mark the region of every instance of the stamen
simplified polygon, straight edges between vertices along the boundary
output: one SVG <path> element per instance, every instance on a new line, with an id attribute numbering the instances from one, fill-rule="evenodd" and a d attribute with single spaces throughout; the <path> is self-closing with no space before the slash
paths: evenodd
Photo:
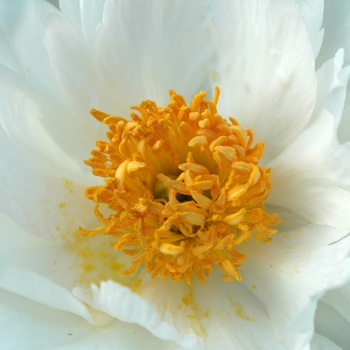
<path id="1" fill-rule="evenodd" d="M 123 274 L 132 274 L 143 264 L 153 277 L 170 278 L 174 281 L 185 280 L 189 285 L 194 274 L 203 283 L 215 265 L 222 269 L 224 281 L 242 280 L 238 270 L 247 257 L 237 249 L 240 244 L 251 237 L 268 242 L 277 231 L 271 228 L 279 223 L 276 214 L 270 215 L 265 212 L 264 202 L 271 187 L 269 176 L 271 170 L 257 164 L 263 153 L 263 144 L 261 140 L 253 147 L 253 131 L 242 128 L 236 120 L 230 117 L 228 122 L 216 112 L 220 91 L 217 87 L 212 101 L 205 100 L 206 92 L 196 94 L 189 107 L 182 96 L 170 90 L 170 103 L 165 107 L 158 107 L 154 101 L 144 101 L 135 108 L 129 120 L 92 109 L 91 114 L 99 121 L 107 125 L 110 130 L 107 134 L 109 141 L 98 141 L 90 159 L 85 162 L 95 175 L 105 178 L 103 185 L 87 188 L 85 192 L 86 197 L 96 202 L 95 215 L 103 225 L 93 230 L 80 229 L 84 235 L 93 235 L 103 232 L 118 239 L 111 246 L 133 258 L 131 265 Z M 101 204 L 107 205 L 113 213 L 105 218 L 98 209 Z"/>

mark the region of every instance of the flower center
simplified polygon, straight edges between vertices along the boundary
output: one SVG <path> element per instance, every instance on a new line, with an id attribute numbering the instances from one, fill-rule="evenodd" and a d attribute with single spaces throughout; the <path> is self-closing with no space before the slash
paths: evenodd
<path id="1" fill-rule="evenodd" d="M 95 118 L 109 127 L 108 141 L 96 141 L 97 149 L 92 151 L 92 158 L 84 162 L 91 167 L 94 175 L 104 177 L 104 185 L 86 188 L 85 196 L 96 202 L 95 213 L 102 226 L 92 230 L 80 229 L 83 234 L 90 235 L 101 232 L 118 238 L 112 245 L 115 249 L 133 257 L 131 267 L 122 273 L 130 274 L 144 264 L 153 277 L 158 276 L 162 278 L 171 277 L 173 281 L 184 280 L 189 284 L 194 273 L 203 283 L 215 264 L 223 270 L 223 279 L 227 281 L 241 280 L 241 276 L 237 270 L 247 257 L 236 248 L 240 243 L 252 236 L 256 239 L 266 241 L 272 240 L 269 236 L 277 232 L 270 227 L 278 224 L 277 214 L 270 215 L 266 213 L 263 201 L 267 198 L 271 183 L 269 179 L 270 170 L 257 165 L 263 153 L 262 141 L 253 146 L 253 132 L 242 128 L 235 119 L 230 118 L 230 124 L 218 114 L 216 107 L 220 91 L 216 87 L 213 101 L 205 100 L 205 92 L 196 94 L 189 107 L 182 96 L 170 90 L 170 102 L 168 106 L 160 108 L 152 101 L 143 101 L 138 107 L 131 107 L 137 112 L 131 114 L 131 120 L 109 115 L 94 109 L 90 112 Z M 113 213 L 106 218 L 99 210 L 100 204 L 106 204 Z"/>

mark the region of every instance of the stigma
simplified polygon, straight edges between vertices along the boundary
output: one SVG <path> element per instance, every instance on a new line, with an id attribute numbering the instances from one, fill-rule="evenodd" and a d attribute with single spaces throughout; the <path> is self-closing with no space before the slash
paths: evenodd
<path id="1" fill-rule="evenodd" d="M 250 238 L 268 242 L 278 230 L 271 228 L 280 222 L 276 214 L 269 215 L 265 210 L 264 202 L 271 187 L 270 170 L 258 164 L 265 146 L 261 140 L 255 144 L 252 130 L 242 128 L 236 120 L 230 117 L 228 121 L 219 115 L 217 108 L 220 91 L 217 87 L 212 100 L 205 100 L 206 93 L 202 91 L 195 95 L 189 106 L 181 95 L 170 90 L 170 103 L 164 107 L 158 107 L 154 101 L 147 100 L 132 108 L 133 112 L 129 120 L 92 109 L 91 114 L 99 121 L 108 126 L 107 141 L 98 141 L 90 159 L 84 162 L 92 168 L 93 175 L 104 178 L 103 184 L 85 189 L 85 196 L 96 203 L 95 214 L 101 225 L 93 230 L 79 229 L 84 235 L 91 235 L 101 233 L 113 236 L 116 240 L 112 245 L 114 249 L 130 256 L 131 265 L 123 274 L 132 274 L 143 265 L 153 277 L 170 278 L 174 281 L 185 280 L 189 285 L 194 275 L 203 283 L 210 275 L 212 268 L 222 269 L 222 278 L 227 281 L 242 280 L 238 269 L 248 257 L 239 250 L 239 245 Z M 100 210 L 101 205 L 107 206 L 111 214 L 105 217 Z"/>

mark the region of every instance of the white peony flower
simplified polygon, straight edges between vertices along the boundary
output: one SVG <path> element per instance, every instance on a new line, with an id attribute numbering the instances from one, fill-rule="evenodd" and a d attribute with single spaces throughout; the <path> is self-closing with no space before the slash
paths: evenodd
<path id="1" fill-rule="evenodd" d="M 2 0 L 0 8 L 1 40 L 0 149 L 1 155 L 0 286 L 1 344 L 6 349 L 258 349 L 332 349 L 350 345 L 340 326 L 336 334 L 328 331 L 323 317 L 339 313 L 349 325 L 348 281 L 350 277 L 350 214 L 350 157 L 347 108 L 343 111 L 347 92 L 349 45 L 345 36 L 330 41 L 345 29 L 346 17 L 339 17 L 339 32 L 329 19 L 343 9 L 322 1 L 260 0 L 223 2 L 191 1 L 61 0 L 59 9 L 42 0 Z M 181 96 L 171 92 L 173 104 L 165 111 L 148 102 L 139 110 L 144 118 L 133 117 L 134 123 L 107 116 L 119 116 L 130 120 L 131 107 L 151 99 L 159 106 L 168 106 L 170 88 L 183 96 L 190 107 L 185 107 Z M 97 176 L 83 163 L 97 140 L 104 140 L 88 162 Z M 85 195 L 96 202 L 110 204 L 111 211 L 100 206 L 103 218 L 94 208 Z M 315 334 L 313 319 L 318 301 L 327 291 L 343 286 L 326 294 L 319 304 Z M 96 118 L 111 127 L 107 145 L 107 127 L 90 117 L 91 108 Z M 224 118 L 234 117 L 233 124 L 221 120 L 215 110 Z M 133 257 L 122 252 L 132 248 Z M 343 310 L 339 300 L 347 300 Z M 206 103 L 201 90 L 207 91 Z M 275 212 L 282 221 L 278 226 Z"/>

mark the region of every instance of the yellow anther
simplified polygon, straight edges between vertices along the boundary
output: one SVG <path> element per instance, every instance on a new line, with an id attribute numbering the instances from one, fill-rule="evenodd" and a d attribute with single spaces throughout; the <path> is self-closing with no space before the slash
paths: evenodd
<path id="1" fill-rule="evenodd" d="M 259 159 L 263 153 L 263 142 L 258 142 L 254 147 L 252 130 L 242 128 L 235 119 L 229 118 L 230 124 L 216 112 L 220 90 L 216 87 L 213 100 L 205 100 L 206 92 L 201 92 L 194 97 L 189 107 L 182 96 L 170 91 L 170 102 L 168 106 L 160 108 L 152 101 L 143 101 L 140 106 L 132 107 L 135 111 L 129 120 L 92 109 L 91 113 L 96 119 L 109 127 L 108 141 L 96 141 L 97 148 L 91 152 L 92 158 L 86 161 L 94 174 L 104 178 L 104 185 L 87 188 L 85 192 L 86 197 L 96 202 L 95 215 L 102 225 L 92 230 L 80 229 L 84 235 L 104 233 L 116 237 L 113 248 L 130 256 L 131 266 L 123 274 L 133 274 L 143 264 L 152 277 L 171 278 L 174 282 L 183 280 L 190 284 L 193 274 L 203 283 L 215 264 L 222 269 L 224 281 L 242 280 L 237 270 L 248 256 L 237 249 L 240 244 L 251 237 L 268 242 L 276 231 L 270 227 L 278 224 L 277 214 L 270 215 L 265 212 L 264 203 L 271 185 L 269 178 L 270 170 L 258 165 Z M 104 217 L 98 208 L 104 204 L 110 209 L 108 217 Z"/>

